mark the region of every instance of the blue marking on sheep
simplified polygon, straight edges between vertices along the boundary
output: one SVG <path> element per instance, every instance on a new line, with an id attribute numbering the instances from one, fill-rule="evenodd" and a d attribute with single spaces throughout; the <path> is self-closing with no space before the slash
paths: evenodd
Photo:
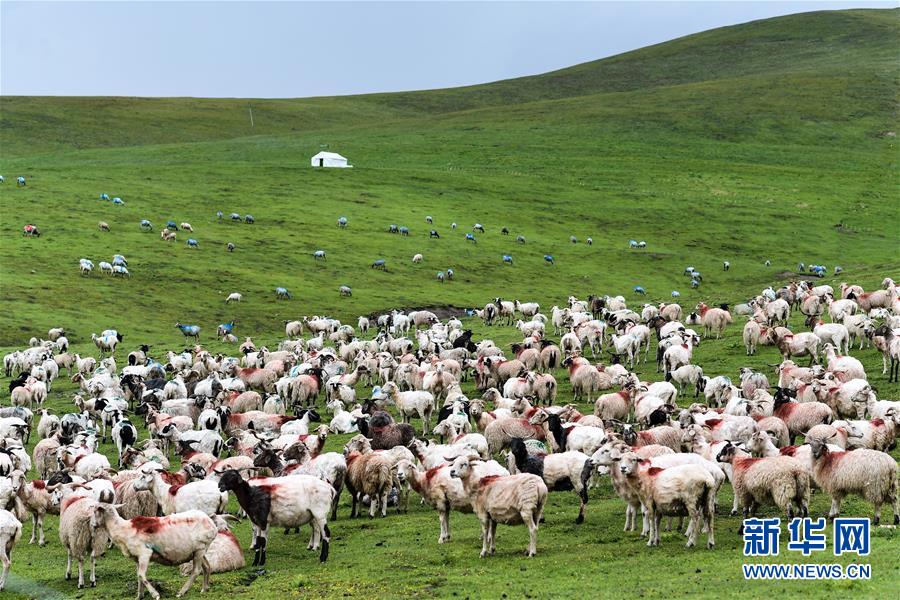
<path id="1" fill-rule="evenodd" d="M 550 264 L 555 264 L 555 260 L 553 256 L 551 255 L 544 255 L 544 261 Z"/>
<path id="2" fill-rule="evenodd" d="M 177 230 L 177 223 L 172 220 L 168 220 L 166 226 L 167 228 L 173 230 Z"/>
<path id="3" fill-rule="evenodd" d="M 400 228 L 399 226 L 399 231 L 400 235 L 404 236 L 408 236 L 409 234 L 409 230 L 406 226 L 401 226 Z"/>
<path id="4" fill-rule="evenodd" d="M 199 244 L 197 240 L 193 238 L 188 238 L 187 243 L 188 247 L 194 248 L 198 248 Z"/>
<path id="5" fill-rule="evenodd" d="M 179 329 L 185 337 L 193 337 L 199 339 L 199 336 L 201 329 L 198 325 L 189 325 L 177 323 L 175 327 Z"/>
<path id="6" fill-rule="evenodd" d="M 250 224 L 256 223 L 252 215 L 247 214 L 244 218 L 245 223 Z"/>
<path id="7" fill-rule="evenodd" d="M 337 223 L 339 227 L 343 228 L 347 226 L 348 221 L 346 217 L 342 216 L 338 219 Z"/>
<path id="8" fill-rule="evenodd" d="M 477 244 L 477 241 L 473 233 L 466 233 L 465 235 L 465 239 L 472 242 Z"/>
<path id="9" fill-rule="evenodd" d="M 377 259 L 372 263 L 371 268 L 381 268 L 382 270 L 386 270 L 386 260 L 384 259 Z"/>
<path id="10" fill-rule="evenodd" d="M 113 204 L 120 205 L 124 204 L 123 200 L 119 197 L 114 197 L 112 200 Z"/>
<path id="11" fill-rule="evenodd" d="M 144 230 L 152 231 L 153 226 L 151 222 L 147 219 L 143 219 L 140 221 L 140 225 L 141 229 L 146 229 Z"/>
<path id="12" fill-rule="evenodd" d="M 101 193 L 98 197 L 102 200 L 109 201 L 110 199 L 109 195 L 105 193 Z"/>
<path id="13" fill-rule="evenodd" d="M 282 287 L 277 287 L 275 290 L 276 298 L 281 299 L 292 299 L 292 294 L 286 288 Z"/>
<path id="14" fill-rule="evenodd" d="M 671 293 L 671 297 L 675 298 L 680 297 L 680 292 L 676 290 L 673 290 Z"/>
<path id="15" fill-rule="evenodd" d="M 645 289 L 641 286 L 637 285 L 633 287 L 633 292 L 638 294 L 645 295 L 646 295 L 646 293 Z"/>
<path id="16" fill-rule="evenodd" d="M 227 334 L 232 332 L 235 324 L 233 320 L 232 322 L 219 324 L 218 329 L 220 334 Z"/>
<path id="17" fill-rule="evenodd" d="M 509 265 L 513 264 L 513 260 L 512 256 L 508 255 L 503 255 L 502 259 L 504 263 L 511 264 Z"/>

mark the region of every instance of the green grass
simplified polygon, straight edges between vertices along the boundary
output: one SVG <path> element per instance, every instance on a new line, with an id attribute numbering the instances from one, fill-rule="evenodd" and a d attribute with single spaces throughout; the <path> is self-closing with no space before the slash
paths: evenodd
<path id="1" fill-rule="evenodd" d="M 822 280 L 837 287 L 844 279 L 874 289 L 887 274 L 897 278 L 900 222 L 896 137 L 898 11 L 815 12 L 723 28 L 549 74 L 460 89 L 319 99 L 252 100 L 256 127 L 247 123 L 247 100 L 97 98 L 0 98 L 0 267 L 0 347 L 5 353 L 56 326 L 65 327 L 76 351 L 94 353 L 89 334 L 112 326 L 126 335 L 119 358 L 142 342 L 160 352 L 185 344 L 174 322 L 199 323 L 209 349 L 235 354 L 237 348 L 211 341 L 217 322 L 236 320 L 236 332 L 273 347 L 283 335 L 282 320 L 325 313 L 349 321 L 396 307 L 479 306 L 496 296 L 539 301 L 546 312 L 570 295 L 621 294 L 640 306 L 630 289 L 642 284 L 650 301 L 667 301 L 673 288 L 682 292 L 681 305 L 743 301 L 764 287 L 794 279 L 797 262 L 841 265 L 846 273 Z M 684 550 L 677 534 L 666 535 L 659 550 L 647 550 L 637 536 L 621 533 L 622 507 L 607 482 L 592 494 L 585 525 L 574 526 L 575 495 L 553 493 L 536 560 L 520 559 L 527 535 L 523 528 L 500 528 L 497 558 L 478 561 L 478 527 L 472 515 L 453 515 L 454 541 L 438 546 L 436 514 L 414 502 L 409 515 L 349 522 L 343 505 L 329 564 L 321 566 L 292 538 L 273 531 L 266 574 L 254 580 L 251 569 L 213 577 L 212 597 L 253 596 L 507 597 L 581 595 L 737 595 L 779 593 L 889 597 L 897 590 L 897 531 L 881 528 L 875 532 L 871 582 L 743 584 L 738 520 L 719 513 L 717 550 Z M 127 597 L 135 592 L 132 566 L 113 548 L 99 564 L 99 588 L 79 593 L 62 578 L 64 562 L 53 519 L 48 519 L 48 548 L 18 547 L 12 572 L 64 597 Z M 771 347 L 747 359 L 736 324 L 721 341 L 704 341 L 696 357 L 707 373 L 735 375 L 741 365 L 764 370 L 777 358 Z M 128 257 L 131 280 L 79 276 L 78 259 L 109 260 L 115 252 Z M 881 398 L 897 398 L 900 388 L 882 376 L 880 354 L 857 352 Z M 351 158 L 353 170 L 312 170 L 307 162 L 322 144 Z M 164 244 L 157 233 L 168 219 L 193 223 L 195 233 Z M 513 329 L 466 324 L 500 344 L 517 341 Z M 255 226 L 215 221 L 216 210 L 254 214 Z M 49 403 L 60 411 L 70 405 L 73 385 L 61 381 Z M 171 596 L 178 580 L 173 569 L 150 567 Z M 703 286 L 693 291 L 681 273 L 688 264 L 704 272 Z M 782 562 L 831 562 L 832 556 L 801 557 L 783 550 Z M 474 246 L 462 238 L 476 221 L 487 227 Z M 36 223 L 45 233 L 39 240 L 20 236 L 24 223 Z M 853 499 L 844 506 L 846 514 L 869 514 L 870 508 Z M 829 504 L 820 492 L 813 497 L 813 515 L 825 514 Z M 387 234 L 390 223 L 409 226 L 409 239 Z M 429 240 L 425 215 L 431 215 L 442 239 Z M 290 288 L 294 301 L 275 301 L 275 286 Z M 243 304 L 226 306 L 223 299 L 233 290 L 244 294 Z M 122 196 L 124 207 L 97 200 L 101 192 Z M 368 268 L 376 257 L 389 260 L 386 274 Z M 451 267 L 457 276 L 441 285 L 434 274 Z M 628 239 L 645 239 L 647 250 L 629 251 Z M 353 298 L 338 298 L 340 284 L 353 286 Z M 559 372 L 562 399 L 571 394 L 563 371 Z M 154 233 L 139 232 L 142 218 L 153 220 Z M 310 254 L 321 247 L 329 260 L 316 263 Z M 345 231 L 334 224 L 342 214 L 351 220 Z M 187 236 L 200 240 L 200 250 L 185 247 Z M 19 174 L 29 177 L 27 188 L 14 187 Z M 719 505 L 730 505 L 730 488 L 725 487 Z M 503 266 L 502 254 L 513 254 L 515 266 Z M 110 223 L 111 234 L 96 230 L 100 220 Z M 237 537 L 248 541 L 249 529 L 242 523 Z M 555 255 L 556 266 L 544 265 L 543 254 Z M 420 266 L 409 261 L 419 251 L 426 257 Z M 10 589 L 24 593 L 21 578 Z"/>

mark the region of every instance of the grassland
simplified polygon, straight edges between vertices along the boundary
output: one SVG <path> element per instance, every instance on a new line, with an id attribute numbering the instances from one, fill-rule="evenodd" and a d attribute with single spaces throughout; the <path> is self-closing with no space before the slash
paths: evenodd
<path id="1" fill-rule="evenodd" d="M 841 265 L 846 272 L 823 282 L 853 281 L 871 289 L 899 268 L 896 130 L 898 11 L 812 13 L 724 28 L 546 75 L 452 90 L 295 100 L 230 100 L 97 98 L 0 98 L 0 273 L 0 350 L 9 351 L 54 326 L 65 326 L 76 350 L 91 353 L 90 334 L 112 326 L 125 334 L 124 348 L 148 342 L 161 351 L 182 345 L 175 321 L 198 323 L 211 350 L 234 353 L 236 349 L 211 340 L 217 322 L 236 320 L 236 332 L 271 346 L 281 337 L 283 320 L 324 313 L 349 321 L 395 307 L 482 305 L 495 295 L 539 301 L 546 309 L 571 295 L 624 294 L 642 284 L 651 302 L 665 300 L 677 288 L 683 305 L 742 301 L 759 289 L 795 278 L 797 262 Z M 477 561 L 478 530 L 473 516 L 454 515 L 454 541 L 437 546 L 437 515 L 414 502 L 409 514 L 378 521 L 338 519 L 331 561 L 322 567 L 293 538 L 273 534 L 266 573 L 243 572 L 214 576 L 211 597 L 362 597 L 512 597 L 802 594 L 812 596 L 892 597 L 898 590 L 897 531 L 879 528 L 873 541 L 871 582 L 743 584 L 737 519 L 720 514 L 717 549 L 685 551 L 674 533 L 655 551 L 621 530 L 622 506 L 607 483 L 592 492 L 586 524 L 574 526 L 575 497 L 554 493 L 534 561 L 521 560 L 525 531 L 501 528 L 497 558 Z M 112 549 L 99 564 L 99 588 L 80 592 L 62 579 L 64 556 L 49 518 L 48 548 L 18 547 L 14 564 L 13 596 L 122 598 L 134 594 L 133 566 Z M 736 326 L 719 342 L 704 342 L 696 357 L 708 373 L 734 374 L 741 365 L 763 369 L 777 358 L 772 348 L 746 359 Z M 79 276 L 77 259 L 109 260 L 115 252 L 127 256 L 132 277 L 126 280 Z M 169 220 L 192 222 L 200 250 L 160 241 L 157 231 Z M 870 349 L 859 353 L 881 398 L 898 398 L 900 388 L 880 374 L 880 356 Z M 307 159 L 324 145 L 351 158 L 354 170 L 309 169 Z M 505 344 L 516 341 L 513 331 L 470 323 L 478 334 Z M 254 215 L 254 226 L 216 221 L 217 210 Z M 61 381 L 49 403 L 60 410 L 69 405 L 73 386 Z M 171 595 L 178 580 L 171 569 L 152 567 L 151 572 Z M 690 263 L 705 275 L 702 287 L 692 291 L 681 272 Z M 462 238 L 475 221 L 488 228 L 474 246 Z M 45 231 L 39 239 L 22 238 L 21 226 L 32 221 Z M 411 228 L 409 239 L 387 234 L 391 222 Z M 226 306 L 223 298 L 233 290 L 244 293 L 243 304 Z M 274 287 L 289 287 L 295 300 L 275 301 Z M 431 215 L 442 239 L 429 240 L 425 215 Z M 124 198 L 122 207 L 98 200 L 101 191 Z M 828 500 L 816 493 L 812 513 L 824 514 Z M 375 257 L 389 260 L 385 274 L 368 268 Z M 832 561 L 789 553 L 783 562 Z M 441 285 L 434 274 L 451 267 L 457 276 Z M 154 233 L 141 233 L 137 223 L 146 217 L 155 223 Z M 868 507 L 851 500 L 847 514 L 868 514 Z M 646 251 L 629 250 L 628 239 L 645 239 Z M 353 286 L 353 298 L 338 298 L 340 284 Z M 255 128 L 245 121 L 248 102 L 254 107 Z M 313 261 L 315 249 L 326 249 L 328 261 Z M 351 220 L 345 231 L 334 224 L 342 214 Z M 571 393 L 560 370 L 561 399 Z M 26 175 L 28 186 L 15 188 L 16 175 Z M 514 266 L 502 265 L 501 254 L 513 254 Z M 110 234 L 96 230 L 100 220 L 110 223 Z M 544 265 L 543 254 L 555 255 L 556 266 Z M 426 257 L 420 266 L 409 261 L 419 251 Z M 236 531 L 244 541 L 250 534 L 244 523 Z M 731 503 L 727 485 L 719 505 Z"/>

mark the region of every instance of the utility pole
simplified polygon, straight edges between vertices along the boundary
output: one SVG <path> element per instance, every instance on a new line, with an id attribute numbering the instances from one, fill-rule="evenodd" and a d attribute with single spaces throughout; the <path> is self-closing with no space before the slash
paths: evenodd
<path id="1" fill-rule="evenodd" d="M 250 106 L 248 105 L 251 128 L 254 127 L 254 124 L 252 112 L 252 106 Z"/>

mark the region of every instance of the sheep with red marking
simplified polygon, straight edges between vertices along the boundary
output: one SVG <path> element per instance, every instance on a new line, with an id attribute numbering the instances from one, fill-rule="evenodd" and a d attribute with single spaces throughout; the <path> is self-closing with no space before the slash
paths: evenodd
<path id="1" fill-rule="evenodd" d="M 439 545 L 451 540 L 449 515 L 451 510 L 468 513 L 473 511 L 471 499 L 459 479 L 450 477 L 451 466 L 445 462 L 427 470 L 420 470 L 412 461 L 401 460 L 394 466 L 400 484 L 408 483 L 422 498 L 424 502 L 438 511 L 440 523 Z M 494 460 L 473 464 L 479 477 L 509 475 L 508 471 Z"/>
<path id="2" fill-rule="evenodd" d="M 549 490 L 558 491 L 572 490 L 578 495 L 580 502 L 579 512 L 575 522 L 580 525 L 584 520 L 585 507 L 588 501 L 587 489 L 594 467 L 590 460 L 589 455 L 578 451 L 567 451 L 544 455 L 530 455 L 523 440 L 514 437 L 510 445 L 510 451 L 515 461 L 516 469 L 518 473 L 529 473 L 542 478 Z"/>
<path id="3" fill-rule="evenodd" d="M 351 518 L 357 516 L 357 508 L 364 495 L 368 495 L 370 499 L 370 508 L 369 515 L 372 519 L 380 506 L 382 518 L 386 516 L 388 495 L 390 491 L 393 479 L 391 471 L 394 463 L 386 453 L 375 452 L 364 436 L 358 434 L 348 442 L 344 452 L 347 465 L 346 485 L 351 496 Z M 350 451 L 350 447 L 360 447 L 356 442 L 366 441 L 361 445 L 361 451 Z"/>
<path id="4" fill-rule="evenodd" d="M 707 547 L 712 548 L 715 542 L 714 533 L 715 491 L 717 487 L 715 479 L 705 467 L 695 464 L 681 464 L 665 468 L 655 466 L 631 451 L 612 458 L 631 487 L 636 492 L 647 511 L 647 518 L 650 524 L 648 546 L 658 546 L 661 517 L 665 515 L 689 516 L 690 520 L 688 541 L 685 547 L 693 547 L 701 528 L 701 521 L 707 532 Z"/>
<path id="5" fill-rule="evenodd" d="M 241 546 L 235 535 L 230 530 L 224 521 L 217 523 L 218 529 L 216 536 L 204 554 L 204 559 L 209 565 L 209 572 L 213 574 L 238 570 L 245 567 L 246 563 Z M 181 576 L 190 576 L 193 567 L 192 563 L 183 563 L 180 569 Z"/>
<path id="6" fill-rule="evenodd" d="M 899 417 L 892 414 L 890 418 L 883 419 L 839 421 L 835 421 L 831 425 L 844 429 L 847 433 L 847 450 L 853 450 L 859 448 L 872 449 L 887 452 L 895 443 Z"/>
<path id="7" fill-rule="evenodd" d="M 682 444 L 682 433 L 680 429 L 669 425 L 662 425 L 654 427 L 641 431 L 636 431 L 631 424 L 623 424 L 622 429 L 622 440 L 634 448 L 640 448 L 645 446 L 656 445 L 670 448 L 675 452 L 679 452 Z"/>
<path id="8" fill-rule="evenodd" d="M 834 415 L 832 409 L 826 404 L 819 402 L 799 402 L 793 401 L 785 390 L 779 389 L 776 393 L 773 415 L 783 420 L 788 428 L 792 444 L 796 435 L 802 435 L 816 425 L 832 423 Z"/>
<path id="9" fill-rule="evenodd" d="M 451 445 L 469 448 L 486 461 L 490 458 L 489 450 L 487 440 L 482 434 L 474 433 L 466 433 L 458 430 L 456 426 L 450 421 L 446 419 L 442 421 L 433 429 L 432 434 L 442 438 L 446 437 Z"/>
<path id="10" fill-rule="evenodd" d="M 867 313 L 874 308 L 883 308 L 890 309 L 893 298 L 891 289 L 884 289 L 866 293 L 861 293 L 851 292 L 847 294 L 846 299 L 854 300 L 858 305 L 861 311 Z"/>
<path id="11" fill-rule="evenodd" d="M 832 519 L 839 516 L 842 500 L 847 494 L 857 494 L 874 505 L 874 525 L 880 524 L 881 507 L 884 502 L 892 505 L 894 525 L 900 525 L 900 504 L 898 504 L 898 463 L 892 456 L 876 450 L 864 449 L 837 452 L 829 449 L 824 440 L 812 438 L 809 441 L 813 479 L 820 488 L 832 498 L 832 503 L 828 517 Z"/>
<path id="12" fill-rule="evenodd" d="M 875 394 L 870 384 L 864 379 L 853 379 L 839 384 L 830 383 L 825 396 L 824 401 L 834 412 L 836 416 L 843 418 L 855 418 L 860 419 L 864 418 L 869 403 L 875 399 Z"/>
<path id="13" fill-rule="evenodd" d="M 732 322 L 731 314 L 727 310 L 720 308 L 711 308 L 701 302 L 696 308 L 700 315 L 700 320 L 704 327 L 704 337 L 708 337 L 715 331 L 717 340 L 728 324 Z"/>
<path id="14" fill-rule="evenodd" d="M 484 431 L 484 435 L 488 443 L 489 453 L 493 455 L 507 448 L 513 438 L 534 439 L 545 441 L 551 439 L 547 423 L 549 415 L 542 409 L 537 409 L 529 418 L 521 418 L 511 417 L 498 419 L 488 424 Z"/>
<path id="15" fill-rule="evenodd" d="M 336 493 L 333 487 L 319 478 L 306 475 L 291 475 L 286 477 L 258 478 L 245 481 L 238 471 L 230 470 L 221 475 L 217 488 L 223 492 L 232 491 L 254 526 L 254 566 L 263 566 L 266 560 L 268 531 L 270 526 L 289 528 L 299 527 L 308 523 L 312 526 L 312 535 L 307 549 L 315 550 L 321 548 L 319 558 L 322 563 L 327 560 L 330 543 L 330 531 L 327 525 L 327 519 Z"/>
<path id="16" fill-rule="evenodd" d="M 270 393 L 274 393 L 275 389 L 275 383 L 280 376 L 277 370 L 268 368 L 245 368 L 237 370 L 237 376 L 249 389 L 260 390 Z"/>
<path id="17" fill-rule="evenodd" d="M 481 522 L 482 532 L 482 548 L 480 556 L 484 557 L 495 552 L 495 536 L 497 523 L 514 525 L 523 523 L 528 526 L 530 539 L 526 555 L 531 557 L 536 555 L 537 535 L 539 523 L 548 495 L 547 486 L 540 477 L 530 474 L 522 474 L 503 476 L 484 476 L 472 465 L 480 461 L 463 456 L 455 459 L 450 470 L 450 476 L 461 480 L 465 491 L 471 501 L 473 510 Z"/>
<path id="18" fill-rule="evenodd" d="M 836 379 L 841 382 L 847 382 L 853 379 L 859 379 L 866 380 L 867 378 L 865 370 L 861 362 L 857 359 L 851 356 L 847 355 L 848 349 L 844 349 L 845 355 L 838 355 L 835 346 L 827 342 L 823 348 L 827 371 L 834 373 Z"/>
<path id="19" fill-rule="evenodd" d="M 577 402 L 586 395 L 586 402 L 591 402 L 592 395 L 604 389 L 608 389 L 612 385 L 611 377 L 603 375 L 595 366 L 581 356 L 569 356 L 563 361 L 562 366 L 567 368 L 573 391 L 573 401 Z"/>
<path id="20" fill-rule="evenodd" d="M 765 458 L 753 458 L 728 441 L 716 456 L 716 461 L 730 463 L 732 467 L 732 484 L 738 505 L 742 507 L 744 518 L 755 515 L 756 507 L 763 505 L 775 505 L 786 514 L 789 521 L 794 517 L 794 507 L 800 517 L 808 517 L 810 478 L 805 467 L 796 459 L 786 456 L 780 456 Z"/>
<path id="21" fill-rule="evenodd" d="M 215 482 L 210 480 L 204 480 L 187 483 L 180 485 L 167 483 L 162 476 L 162 469 L 147 466 L 143 468 L 140 476 L 133 485 L 135 490 L 144 490 L 152 492 L 158 503 L 163 514 L 169 515 L 190 510 L 198 510 L 210 516 L 224 512 L 227 502 L 227 495 L 218 489 Z"/>
<path id="22" fill-rule="evenodd" d="M 626 383 L 622 390 L 612 393 L 602 395 L 597 398 L 594 404 L 594 415 L 605 420 L 616 420 L 625 421 L 632 408 L 632 404 L 636 395 L 642 389 L 632 383 Z"/>
<path id="23" fill-rule="evenodd" d="M 811 359 L 811 363 L 819 363 L 818 354 L 820 343 L 819 337 L 815 334 L 811 332 L 803 332 L 795 334 L 784 328 L 779 327 L 769 331 L 769 338 L 778 349 L 785 361 L 792 357 L 796 357 L 809 355 Z"/>
<path id="24" fill-rule="evenodd" d="M 37 534 L 39 546 L 43 546 L 45 542 L 45 537 L 43 523 L 44 516 L 49 513 L 54 515 L 59 513 L 58 507 L 53 504 L 51 497 L 51 492 L 44 480 L 33 480 L 22 485 L 18 491 L 18 497 L 24 507 L 32 516 L 32 533 L 28 544 L 33 544 Z"/>
<path id="25" fill-rule="evenodd" d="M 214 520 L 202 512 L 194 510 L 163 517 L 138 517 L 128 520 L 122 518 L 118 513 L 115 506 L 107 503 L 97 503 L 90 509 L 90 526 L 93 531 L 102 532 L 116 545 L 125 557 L 137 562 L 138 600 L 142 599 L 144 586 L 155 600 L 161 596 L 146 577 L 150 561 L 166 565 L 179 565 L 191 562 L 190 576 L 177 595 L 181 597 L 190 589 L 198 575 L 203 574 L 202 593 L 209 589 L 210 566 L 204 556 L 217 534 L 218 526 Z"/>

